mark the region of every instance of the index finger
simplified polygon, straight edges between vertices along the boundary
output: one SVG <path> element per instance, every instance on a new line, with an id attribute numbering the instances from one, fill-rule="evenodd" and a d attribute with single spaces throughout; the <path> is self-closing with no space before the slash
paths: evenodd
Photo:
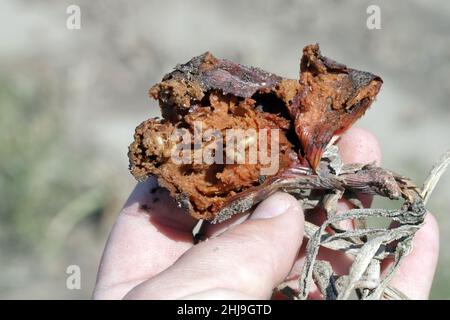
<path id="1" fill-rule="evenodd" d="M 159 187 L 155 178 L 151 177 L 147 181 L 138 183 L 121 212 L 109 236 L 98 271 L 96 287 L 94 293 L 94 298 L 105 299 L 118 299 L 123 297 L 130 289 L 167 268 L 180 256 L 193 245 L 192 229 L 195 225 L 196 221 L 179 209 L 166 190 Z"/>

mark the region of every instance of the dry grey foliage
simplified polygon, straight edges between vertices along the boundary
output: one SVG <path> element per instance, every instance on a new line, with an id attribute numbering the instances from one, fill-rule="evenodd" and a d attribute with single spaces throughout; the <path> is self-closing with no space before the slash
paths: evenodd
<path id="1" fill-rule="evenodd" d="M 216 222 L 224 220 L 236 213 L 245 211 L 274 192 L 281 190 L 296 195 L 305 209 L 322 207 L 326 213 L 326 219 L 320 226 L 305 221 L 305 233 L 308 239 L 305 262 L 299 281 L 299 290 L 294 290 L 285 283 L 277 288 L 288 297 L 294 299 L 307 299 L 313 281 L 317 286 L 325 299 L 344 299 L 355 298 L 367 300 L 376 299 L 409 299 L 406 295 L 388 284 L 401 264 L 404 257 L 411 252 L 413 235 L 423 226 L 426 213 L 425 205 L 442 174 L 450 163 L 450 151 L 446 152 L 433 168 L 422 187 L 418 187 L 409 179 L 393 172 L 371 164 L 343 164 L 340 159 L 337 146 L 331 145 L 325 152 L 320 167 L 316 173 L 303 169 L 292 169 L 285 173 L 263 189 L 256 189 L 245 194 L 219 213 Z M 317 256 L 321 247 L 341 252 L 355 257 L 347 275 L 336 275 L 329 262 L 318 260 Z M 399 209 L 393 210 L 374 208 L 363 208 L 361 202 L 356 198 L 357 193 L 377 195 L 391 199 L 403 199 L 403 203 Z M 371 217 L 383 217 L 394 221 L 387 228 L 368 228 L 367 219 Z M 349 200 L 356 208 L 336 215 L 338 200 L 344 197 Z M 391 258 L 393 262 L 383 277 L 381 273 L 381 262 L 387 258 Z M 348 230 L 341 228 L 340 222 L 351 219 L 356 229 Z M 311 190 L 323 190 L 323 195 L 318 198 Z"/>

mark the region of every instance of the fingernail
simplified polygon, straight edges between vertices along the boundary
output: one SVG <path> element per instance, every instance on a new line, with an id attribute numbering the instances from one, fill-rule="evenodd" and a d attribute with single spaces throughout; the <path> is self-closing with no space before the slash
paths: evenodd
<path id="1" fill-rule="evenodd" d="M 291 196 L 287 194 L 282 193 L 278 193 L 271 196 L 265 200 L 260 204 L 258 206 L 250 217 L 250 220 L 265 219 L 269 219 L 280 215 L 293 209 L 296 204 L 296 200 Z"/>

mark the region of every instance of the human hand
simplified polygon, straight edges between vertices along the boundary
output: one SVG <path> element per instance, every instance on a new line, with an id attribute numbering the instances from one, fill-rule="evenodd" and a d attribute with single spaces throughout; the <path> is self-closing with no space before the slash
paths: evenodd
<path id="1" fill-rule="evenodd" d="M 194 246 L 191 230 L 197 222 L 181 211 L 163 189 L 158 188 L 154 177 L 143 183 L 139 183 L 127 201 L 108 239 L 99 269 L 94 295 L 96 299 L 265 299 L 272 297 L 273 289 L 287 278 L 295 286 L 304 262 L 303 228 L 304 224 L 304 213 L 295 198 L 285 193 L 274 194 L 259 205 L 252 214 L 240 214 L 225 222 L 217 225 L 207 225 L 205 229 L 208 240 Z M 392 286 L 400 290 L 412 299 L 427 299 L 430 290 L 437 262 L 439 247 L 439 239 L 437 223 L 431 214 L 427 214 L 424 227 L 417 232 L 413 241 L 413 251 L 407 256 L 391 282 Z M 342 160 L 347 163 L 354 162 L 366 163 L 380 160 L 380 149 L 374 137 L 366 131 L 359 129 L 351 129 L 338 141 Z M 330 261 L 336 273 L 347 273 L 351 262 L 350 258 L 326 249 L 321 249 L 318 259 Z M 309 212 L 307 217 L 316 222 L 323 218 L 323 212 Z M 349 209 L 351 205 L 344 200 L 339 205 L 340 212 Z M 360 196 L 364 206 L 370 206 L 371 198 L 367 196 Z M 321 298 L 317 288 L 313 288 L 309 298 Z M 386 261 L 383 265 L 384 270 L 391 262 Z"/>

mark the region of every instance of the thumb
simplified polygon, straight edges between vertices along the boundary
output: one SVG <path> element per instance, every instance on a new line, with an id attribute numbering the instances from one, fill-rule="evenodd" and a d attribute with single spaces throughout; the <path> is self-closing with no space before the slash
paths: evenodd
<path id="1" fill-rule="evenodd" d="M 125 298 L 148 299 L 175 299 L 195 296 L 212 299 L 224 296 L 231 299 L 238 299 L 244 297 L 251 297 L 259 299 L 270 298 L 273 288 L 283 281 L 291 269 L 303 239 L 304 216 L 298 201 L 290 195 L 285 193 L 276 193 L 261 203 L 248 220 L 241 224 L 233 226 L 215 238 L 211 238 L 193 247 L 187 251 L 170 267 L 161 273 L 137 286 Z M 222 295 L 221 291 L 227 291 L 226 295 Z"/>

